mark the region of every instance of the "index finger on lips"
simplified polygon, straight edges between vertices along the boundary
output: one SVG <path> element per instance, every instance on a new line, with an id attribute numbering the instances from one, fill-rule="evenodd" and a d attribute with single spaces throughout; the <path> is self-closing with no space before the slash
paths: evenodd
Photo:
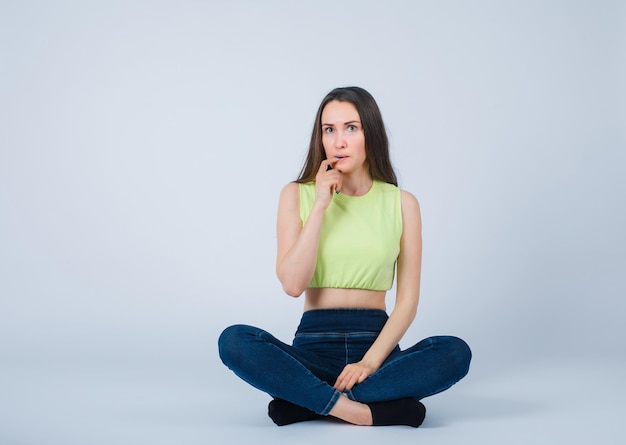
<path id="1" fill-rule="evenodd" d="M 323 160 L 318 171 L 319 172 L 323 172 L 327 170 L 329 166 L 331 167 L 339 160 L 336 158 L 330 158 L 332 159 L 327 159 Z"/>

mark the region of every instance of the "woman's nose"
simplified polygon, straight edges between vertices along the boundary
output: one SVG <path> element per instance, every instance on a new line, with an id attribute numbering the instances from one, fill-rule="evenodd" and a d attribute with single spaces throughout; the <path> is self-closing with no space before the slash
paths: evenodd
<path id="1" fill-rule="evenodd" d="M 345 148 L 346 146 L 346 140 L 344 132 L 338 131 L 336 134 L 337 136 L 335 140 L 335 146 L 338 148 Z"/>

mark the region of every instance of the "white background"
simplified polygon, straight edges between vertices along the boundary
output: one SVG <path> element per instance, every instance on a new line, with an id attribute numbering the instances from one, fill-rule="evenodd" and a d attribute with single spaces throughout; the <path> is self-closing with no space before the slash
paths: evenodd
<path id="1" fill-rule="evenodd" d="M 54 443 L 206 443 L 223 434 L 225 440 L 292 440 L 304 431 L 316 441 L 328 434 L 380 441 L 382 432 L 443 443 L 471 439 L 527 442 L 540 428 L 573 441 L 588 438 L 611 444 L 623 415 L 626 335 L 624 331 L 626 250 L 626 5 L 619 1 L 192 1 L 4 1 L 0 2 L 0 442 L 9 444 Z M 400 345 L 407 346 L 428 335 L 451 334 L 466 339 L 475 353 L 469 377 L 447 393 L 425 401 L 430 413 L 422 430 L 370 429 L 315 423 L 277 429 L 264 414 L 267 397 L 236 379 L 218 360 L 216 342 L 221 329 L 232 323 L 256 324 L 290 342 L 303 302 L 283 294 L 274 273 L 276 204 L 281 188 L 297 176 L 305 155 L 317 105 L 331 88 L 348 85 L 364 86 L 377 99 L 390 134 L 392 157 L 402 187 L 417 195 L 423 212 L 424 250 L 422 293 L 418 317 Z"/>

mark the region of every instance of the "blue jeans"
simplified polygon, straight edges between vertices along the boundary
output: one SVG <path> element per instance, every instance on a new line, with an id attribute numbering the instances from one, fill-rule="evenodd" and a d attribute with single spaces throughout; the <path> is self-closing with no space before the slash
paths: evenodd
<path id="1" fill-rule="evenodd" d="M 304 312 L 292 345 L 281 342 L 266 331 L 248 325 L 235 325 L 223 330 L 218 342 L 220 356 L 225 365 L 246 382 L 276 398 L 280 398 L 309 409 L 321 415 L 327 415 L 342 394 L 333 387 L 336 379 L 346 365 L 361 360 L 389 318 L 385 311 L 368 309 L 325 309 Z M 345 392 L 350 399 L 364 403 L 393 400 L 408 397 L 419 399 L 438 393 L 450 387 L 467 374 L 471 358 L 471 352 L 467 344 L 459 338 L 448 336 L 429 337 L 404 351 L 397 345 L 380 368 L 364 381 Z"/>

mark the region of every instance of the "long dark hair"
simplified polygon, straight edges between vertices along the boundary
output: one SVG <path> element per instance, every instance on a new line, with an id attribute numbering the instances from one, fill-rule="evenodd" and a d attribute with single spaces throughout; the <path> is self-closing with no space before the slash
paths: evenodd
<path id="1" fill-rule="evenodd" d="M 307 157 L 303 167 L 296 182 L 301 183 L 313 181 L 322 162 L 326 158 L 322 143 L 321 115 L 327 104 L 332 101 L 348 102 L 354 105 L 360 117 L 364 134 L 366 155 L 370 176 L 374 179 L 380 180 L 397 186 L 397 178 L 390 161 L 388 139 L 381 113 L 377 104 L 371 94 L 361 87 L 349 87 L 337 88 L 328 93 L 319 106 L 315 119 Z"/>

